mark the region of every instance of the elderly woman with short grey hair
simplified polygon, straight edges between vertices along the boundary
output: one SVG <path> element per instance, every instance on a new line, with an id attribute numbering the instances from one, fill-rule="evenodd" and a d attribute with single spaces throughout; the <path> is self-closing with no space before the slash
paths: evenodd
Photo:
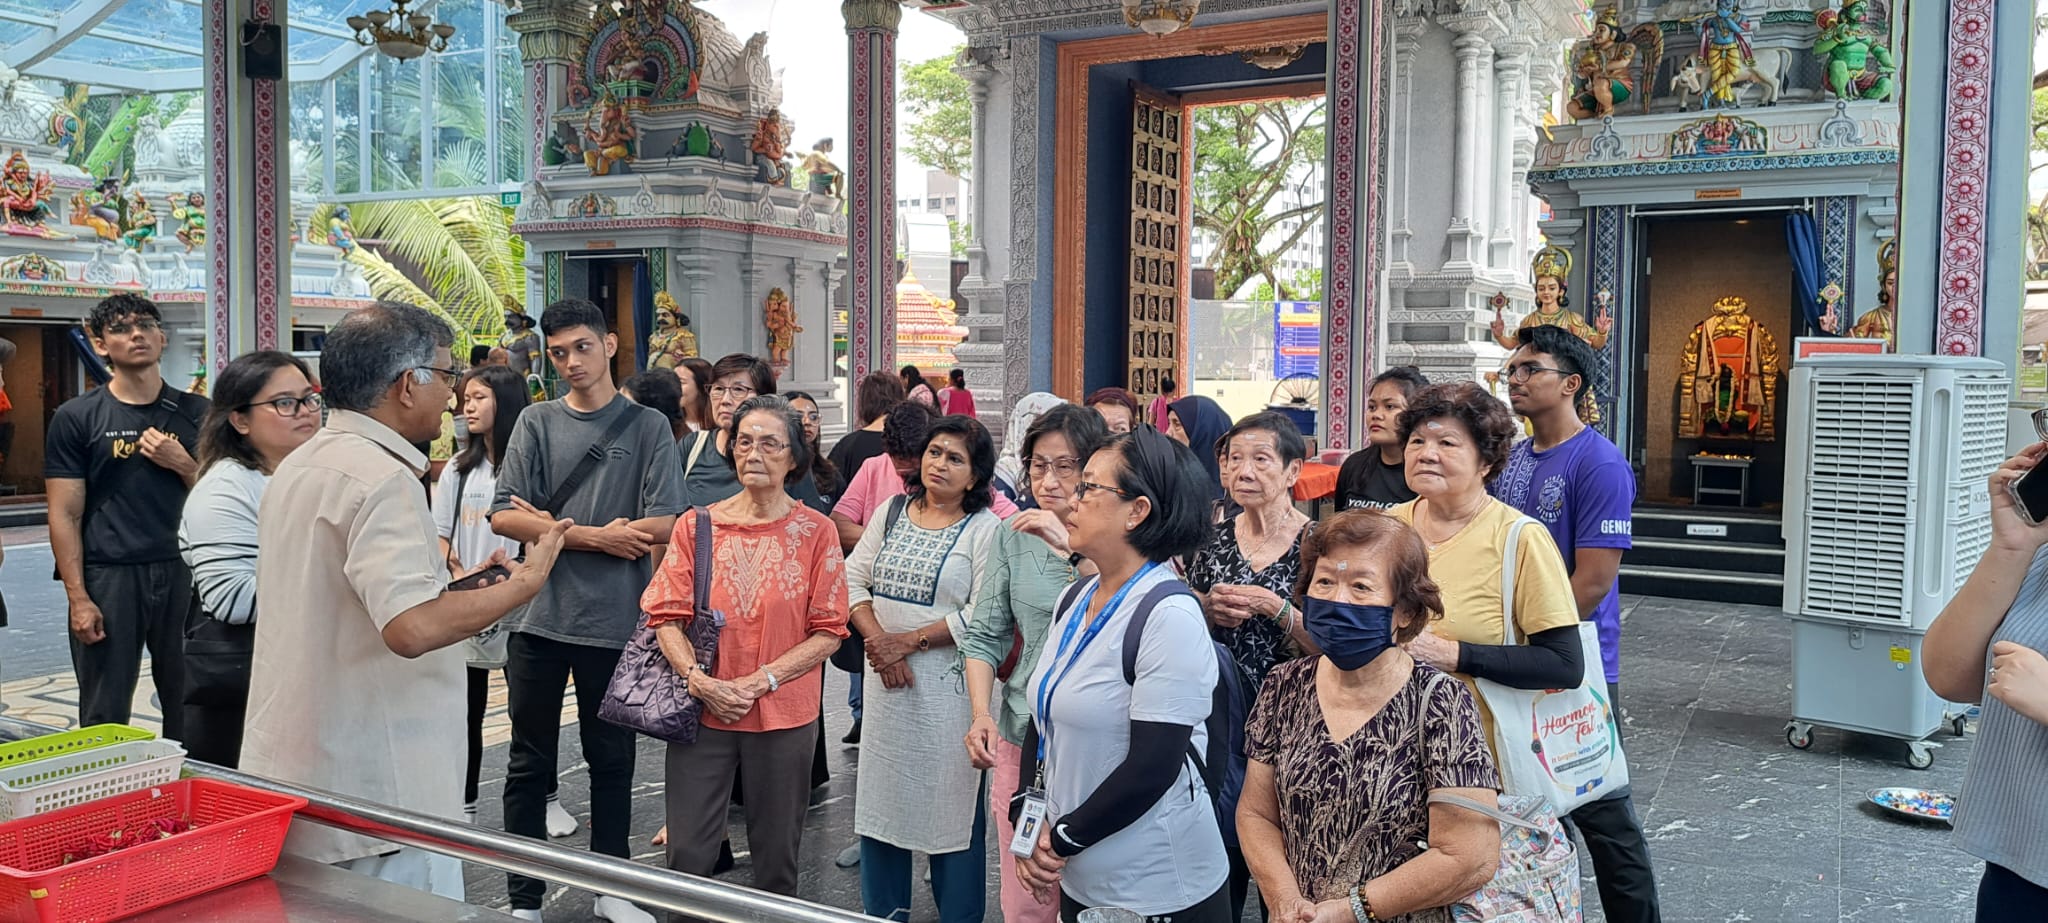
<path id="1" fill-rule="evenodd" d="M 822 700 L 822 664 L 847 634 L 847 585 L 835 531 L 824 516 L 791 498 L 787 487 L 808 470 L 811 449 L 798 416 L 781 397 L 760 394 L 739 405 L 723 433 L 741 489 L 737 494 L 679 516 L 667 555 L 641 601 L 670 665 L 686 678 L 690 694 L 704 704 L 701 730 L 694 745 L 669 745 L 666 758 L 667 866 L 702 877 L 713 873 L 727 826 L 729 804 L 736 777 L 744 789 L 754 888 L 786 896 L 797 893 L 799 848 L 811 782 L 810 770 Z M 696 580 L 710 580 L 709 607 L 726 616 L 714 665 L 701 664 L 682 631 L 694 613 Z M 710 518 L 709 573 L 697 573 L 698 517 Z"/>

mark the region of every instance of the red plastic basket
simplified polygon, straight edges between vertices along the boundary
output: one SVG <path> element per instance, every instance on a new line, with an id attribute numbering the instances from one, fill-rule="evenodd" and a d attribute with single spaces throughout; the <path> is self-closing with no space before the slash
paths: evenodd
<path id="1" fill-rule="evenodd" d="M 0 921 L 7 923 L 81 923 L 126 917 L 268 873 L 276 864 L 294 813 L 307 803 L 303 800 L 202 779 L 187 779 L 0 825 Z M 128 830 L 162 818 L 177 818 L 195 825 L 187 832 L 63 865 L 63 855 L 116 828 Z"/>

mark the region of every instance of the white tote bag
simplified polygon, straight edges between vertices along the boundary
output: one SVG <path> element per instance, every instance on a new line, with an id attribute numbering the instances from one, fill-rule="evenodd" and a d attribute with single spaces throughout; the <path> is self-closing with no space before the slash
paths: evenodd
<path id="1" fill-rule="evenodd" d="M 1579 629 L 1585 675 L 1575 689 L 1523 690 L 1475 677 L 1475 685 L 1494 718 L 1493 742 L 1505 793 L 1543 797 L 1562 815 L 1627 786 L 1629 778 L 1616 717 L 1599 669 L 1602 662 L 1596 624 L 1582 620 Z M 1518 547 L 1521 529 L 1538 523 L 1525 516 L 1510 526 L 1502 570 L 1503 644 L 1516 644 L 1514 609 Z"/>

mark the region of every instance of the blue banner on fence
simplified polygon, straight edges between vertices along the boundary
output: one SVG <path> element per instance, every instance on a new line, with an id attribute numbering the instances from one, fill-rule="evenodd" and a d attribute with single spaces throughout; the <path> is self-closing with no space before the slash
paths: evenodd
<path id="1" fill-rule="evenodd" d="M 1273 373 L 1275 380 L 1302 375 L 1319 377 L 1321 356 L 1320 330 L 1321 324 L 1320 302 L 1276 302 L 1275 311 Z"/>

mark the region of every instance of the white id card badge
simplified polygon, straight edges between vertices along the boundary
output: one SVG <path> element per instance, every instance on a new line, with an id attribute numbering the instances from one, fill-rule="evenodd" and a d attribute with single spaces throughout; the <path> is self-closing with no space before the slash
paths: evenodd
<path id="1" fill-rule="evenodd" d="M 1023 797 L 1021 811 L 1008 849 L 1014 856 L 1022 858 L 1031 856 L 1035 851 L 1047 813 L 1047 800 L 1041 792 L 1027 792 Z"/>

